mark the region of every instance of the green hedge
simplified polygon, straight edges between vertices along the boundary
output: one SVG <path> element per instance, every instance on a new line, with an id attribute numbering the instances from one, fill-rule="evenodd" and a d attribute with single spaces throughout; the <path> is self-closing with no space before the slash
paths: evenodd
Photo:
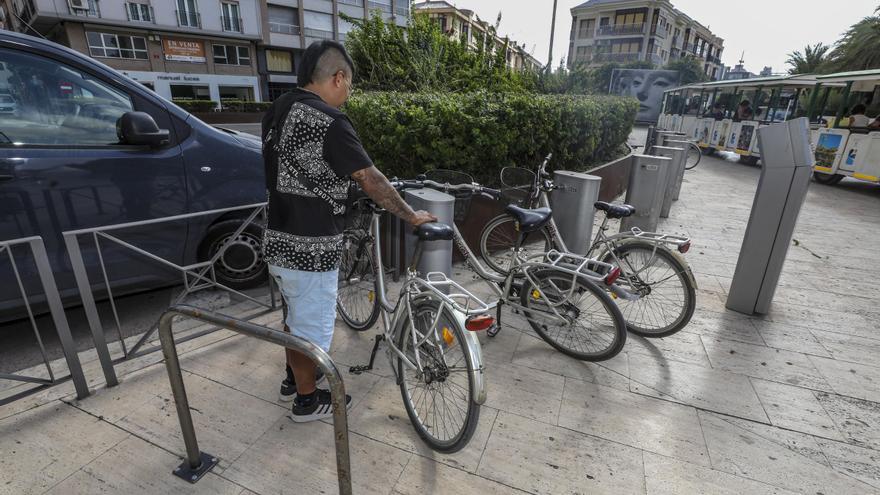
<path id="1" fill-rule="evenodd" d="M 265 112 L 271 104 L 271 102 L 261 102 L 229 99 L 231 100 L 222 100 L 220 112 L 234 112 L 257 113 Z M 217 102 L 212 100 L 190 100 L 174 99 L 173 102 L 182 108 L 190 112 L 213 112 L 217 107 Z"/>
<path id="2" fill-rule="evenodd" d="M 222 111 L 229 112 L 265 112 L 270 106 L 272 102 L 262 102 L 239 100 L 221 100 Z"/>
<path id="3" fill-rule="evenodd" d="M 411 177 L 430 169 L 440 168 L 453 169 L 468 173 L 484 184 L 497 184 L 500 169 L 507 166 L 535 167 L 547 153 L 553 153 L 552 168 L 584 171 L 619 154 L 630 133 L 639 103 L 631 98 L 564 95 L 462 93 L 405 93 L 375 92 L 355 94 L 348 102 L 345 109 L 375 163 L 388 176 Z"/>
<path id="4" fill-rule="evenodd" d="M 174 99 L 171 101 L 188 112 L 209 112 L 214 110 L 216 106 L 216 102 L 211 100 L 190 100 Z"/>

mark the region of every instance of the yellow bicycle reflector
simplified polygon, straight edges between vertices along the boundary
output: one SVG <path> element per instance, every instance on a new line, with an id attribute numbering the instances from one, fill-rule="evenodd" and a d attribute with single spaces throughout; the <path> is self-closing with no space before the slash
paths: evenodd
<path id="1" fill-rule="evenodd" d="M 535 289 L 532 292 L 532 298 L 536 300 L 540 299 L 541 295 L 539 290 Z"/>
<path id="2" fill-rule="evenodd" d="M 616 300 L 618 297 L 617 293 L 611 292 L 611 297 Z"/>
<path id="3" fill-rule="evenodd" d="M 369 291 L 368 294 L 368 299 L 370 303 L 373 303 L 375 296 L 375 295 L 374 291 Z"/>
<path id="4" fill-rule="evenodd" d="M 451 346 L 452 345 L 454 341 L 454 337 L 453 333 L 449 330 L 449 328 L 444 326 L 442 330 L 442 336 L 444 341 L 446 342 L 447 346 Z"/>

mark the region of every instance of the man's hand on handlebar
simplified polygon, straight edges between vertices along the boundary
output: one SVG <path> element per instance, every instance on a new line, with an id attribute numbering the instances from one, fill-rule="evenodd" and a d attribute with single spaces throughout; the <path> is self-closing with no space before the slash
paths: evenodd
<path id="1" fill-rule="evenodd" d="M 438 221 L 438 218 L 434 215 L 424 210 L 414 211 L 412 216 L 405 220 L 409 223 L 416 227 L 417 227 L 425 223 L 429 223 Z"/>

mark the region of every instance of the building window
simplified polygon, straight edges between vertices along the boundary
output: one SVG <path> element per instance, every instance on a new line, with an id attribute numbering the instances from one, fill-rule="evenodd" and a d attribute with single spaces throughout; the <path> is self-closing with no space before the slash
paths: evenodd
<path id="1" fill-rule="evenodd" d="M 240 16 L 239 5 L 238 3 L 231 3 L 223 2 L 221 5 L 221 10 L 222 16 L 221 18 L 223 31 L 236 32 L 242 32 L 242 24 Z"/>
<path id="2" fill-rule="evenodd" d="M 200 16 L 197 9 L 196 0 L 177 0 L 177 10 L 176 12 L 179 26 L 184 27 L 201 27 Z"/>
<path id="3" fill-rule="evenodd" d="M 645 12 L 630 12 L 628 13 L 621 13 L 616 15 L 615 21 L 615 25 L 619 26 L 624 25 L 640 25 L 645 23 Z"/>
<path id="4" fill-rule="evenodd" d="M 584 19 L 580 21 L 579 27 L 579 31 L 578 38 L 583 39 L 593 38 L 595 30 L 595 19 Z"/>
<path id="5" fill-rule="evenodd" d="M 149 4 L 135 3 L 126 3 L 126 10 L 129 21 L 140 22 L 147 22 L 151 23 L 155 22 L 152 8 Z"/>
<path id="6" fill-rule="evenodd" d="M 293 65 L 291 52 L 276 50 L 266 50 L 267 67 L 270 72 L 289 73 L 293 72 Z"/>
<path id="7" fill-rule="evenodd" d="M 98 0 L 87 0 L 83 3 L 87 4 L 87 8 L 72 7 L 72 4 L 69 4 L 69 8 L 70 12 L 74 15 L 80 16 L 95 17 L 101 17 L 100 8 L 98 4 Z"/>
<path id="8" fill-rule="evenodd" d="M 359 7 L 363 7 L 363 1 L 365 0 L 339 0 L 339 3 L 342 4 L 351 5 Z"/>
<path id="9" fill-rule="evenodd" d="M 224 65 L 242 65 L 246 66 L 251 64 L 249 47 L 244 46 L 222 45 L 214 44 L 213 49 L 214 63 Z"/>
<path id="10" fill-rule="evenodd" d="M 128 36 L 105 33 L 93 32 L 86 32 L 89 46 L 90 55 L 94 57 L 137 59 L 147 60 L 148 56 L 146 42 L 146 38 L 135 36 Z"/>
<path id="11" fill-rule="evenodd" d="M 372 10 L 377 9 L 383 12 L 390 13 L 392 12 L 392 0 L 369 0 L 368 3 L 368 9 Z"/>
<path id="12" fill-rule="evenodd" d="M 272 5 L 268 5 L 268 14 L 269 28 L 270 32 L 285 34 L 296 35 L 300 35 L 300 30 L 298 13 L 296 9 Z"/>
<path id="13" fill-rule="evenodd" d="M 333 26 L 333 19 L 332 15 L 328 14 L 308 11 L 304 11 L 304 26 L 303 33 L 308 37 L 329 39 L 333 39 L 334 35 Z"/>

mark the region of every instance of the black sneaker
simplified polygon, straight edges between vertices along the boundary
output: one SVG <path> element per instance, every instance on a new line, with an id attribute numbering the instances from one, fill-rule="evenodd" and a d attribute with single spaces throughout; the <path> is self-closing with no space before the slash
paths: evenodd
<path id="1" fill-rule="evenodd" d="M 302 397 L 298 397 L 293 401 L 291 419 L 295 422 L 301 423 L 314 421 L 332 417 L 333 409 L 331 398 L 331 394 L 328 390 L 319 389 L 308 399 L 304 401 Z M 346 409 L 351 405 L 351 396 L 346 395 Z"/>
<path id="2" fill-rule="evenodd" d="M 297 395 L 297 391 L 294 376 L 289 365 L 286 369 L 287 377 L 282 382 L 279 395 L 279 401 L 284 402 L 292 402 Z M 316 385 L 322 383 L 326 378 L 324 374 L 320 369 L 316 369 Z"/>

